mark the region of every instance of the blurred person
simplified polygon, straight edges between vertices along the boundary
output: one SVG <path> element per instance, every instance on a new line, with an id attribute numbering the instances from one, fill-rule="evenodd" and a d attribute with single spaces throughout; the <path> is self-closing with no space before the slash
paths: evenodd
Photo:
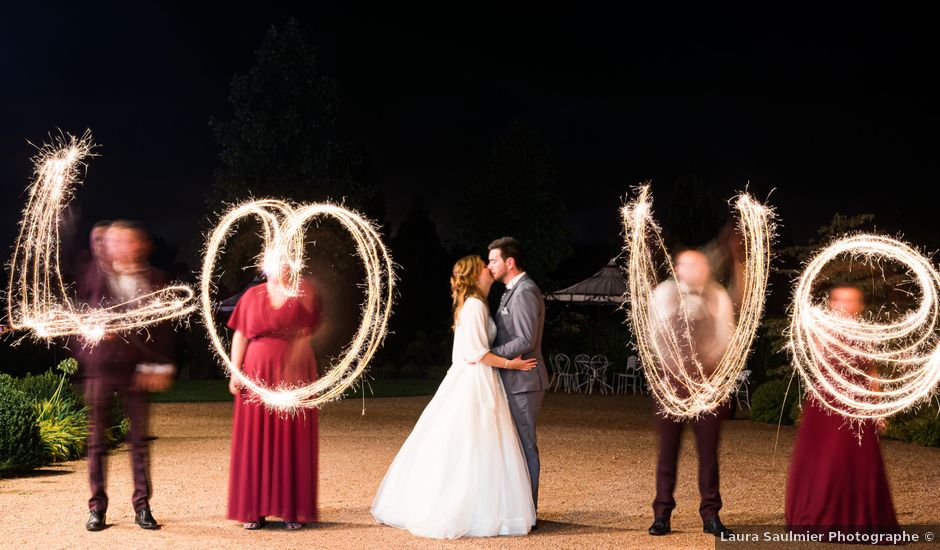
<path id="1" fill-rule="evenodd" d="M 674 263 L 675 278 L 663 282 L 654 290 L 651 307 L 665 316 L 666 321 L 651 320 L 657 331 L 655 338 L 658 347 L 665 339 L 676 338 L 683 347 L 684 363 L 663 365 L 667 375 L 678 376 L 682 371 L 691 372 L 696 368 L 693 358 L 697 358 L 706 377 L 712 374 L 725 352 L 734 329 L 734 309 L 729 293 L 712 278 L 708 257 L 698 250 L 686 250 L 676 255 Z M 650 535 L 661 536 L 671 532 L 671 515 L 676 505 L 674 494 L 677 477 L 677 466 L 683 428 L 686 423 L 691 423 L 698 453 L 698 482 L 701 501 L 699 510 L 704 532 L 718 536 L 732 534 L 718 517 L 722 504 L 719 487 L 718 451 L 721 419 L 717 413 L 706 414 L 694 420 L 685 421 L 668 416 L 655 399 L 655 425 L 658 436 L 658 453 L 656 473 L 656 495 L 653 503 L 654 521 L 648 531 Z M 676 331 L 685 326 L 684 313 L 688 315 L 692 341 L 676 336 Z M 675 385 L 682 392 L 682 384 Z"/>
<path id="2" fill-rule="evenodd" d="M 879 443 L 879 422 L 868 420 L 850 425 L 847 419 L 829 409 L 810 393 L 803 406 L 802 417 L 795 442 L 787 483 L 785 513 L 788 528 L 795 531 L 825 533 L 848 529 L 852 532 L 881 533 L 897 532 L 899 528 Z M 856 286 L 837 285 L 830 289 L 828 303 L 830 310 L 846 317 L 859 317 L 865 310 L 864 292 Z M 866 367 L 857 357 L 842 357 L 849 365 Z M 874 365 L 868 365 L 868 374 L 877 375 Z M 873 390 L 878 388 L 872 381 Z"/>
<path id="3" fill-rule="evenodd" d="M 264 527 L 269 516 L 281 517 L 288 530 L 302 529 L 303 524 L 317 522 L 318 456 L 318 410 L 312 409 L 289 415 L 269 410 L 232 377 L 228 388 L 235 397 L 232 434 L 227 518 L 242 523 L 245 529 L 254 530 Z M 320 312 L 314 287 L 308 279 L 302 279 L 299 296 L 288 295 L 286 286 L 287 265 L 265 271 L 266 282 L 247 289 L 238 301 L 226 325 L 234 331 L 231 352 L 231 361 L 246 377 L 269 387 L 307 385 L 317 380 L 317 364 L 311 338 L 320 323 Z"/>
<path id="4" fill-rule="evenodd" d="M 89 249 L 79 257 L 78 266 L 77 295 L 79 300 L 86 303 L 91 294 L 99 283 L 99 281 L 109 270 L 107 255 L 105 247 L 105 233 L 112 222 L 108 220 L 103 220 L 95 223 L 89 234 Z"/>
<path id="5" fill-rule="evenodd" d="M 444 539 L 475 536 L 525 535 L 537 520 L 523 448 L 515 428 L 504 384 L 494 367 L 523 372 L 537 368 L 537 359 L 507 358 L 490 351 L 496 335 L 496 324 L 490 316 L 486 300 L 495 279 L 479 256 L 466 256 L 454 265 L 451 278 L 454 326 L 452 364 L 440 386 L 391 464 L 374 498 L 371 509 L 374 518 L 380 523 L 406 530 L 417 536 Z"/>
<path id="6" fill-rule="evenodd" d="M 86 307 L 95 307 L 101 304 L 94 303 L 103 296 L 95 296 L 100 286 L 106 284 L 104 278 L 109 271 L 104 244 L 104 235 L 111 222 L 110 220 L 103 220 L 95 223 L 89 234 L 89 249 L 80 254 L 76 266 L 76 298 L 78 305 Z M 78 372 L 71 378 L 74 385 L 83 385 L 86 374 L 89 348 L 79 339 L 72 347 L 72 351 L 79 364 Z"/>
<path id="7" fill-rule="evenodd" d="M 149 467 L 149 387 L 142 385 L 138 372 L 144 366 L 152 373 L 158 370 L 165 376 L 171 376 L 175 369 L 172 358 L 173 332 L 169 322 L 165 321 L 148 327 L 140 332 L 117 335 L 109 334 L 94 346 L 82 352 L 86 365 L 85 395 L 89 410 L 88 460 L 91 495 L 89 502 L 90 515 L 85 527 L 90 531 L 99 531 L 105 528 L 108 499 L 106 492 L 107 433 L 111 420 L 112 401 L 116 392 L 123 398 L 130 423 L 129 435 L 134 486 L 132 501 L 137 526 L 150 530 L 160 528 L 150 509 L 151 486 Z M 85 282 L 82 301 L 87 307 L 112 307 L 125 303 L 132 309 L 136 298 L 166 286 L 167 280 L 163 272 L 149 265 L 148 260 L 152 246 L 149 236 L 142 227 L 132 222 L 121 220 L 109 224 L 103 231 L 96 257 L 100 267 Z"/>

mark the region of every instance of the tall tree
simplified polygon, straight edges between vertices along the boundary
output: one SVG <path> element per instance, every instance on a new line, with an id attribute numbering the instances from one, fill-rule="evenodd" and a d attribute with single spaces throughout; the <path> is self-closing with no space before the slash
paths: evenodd
<path id="1" fill-rule="evenodd" d="M 299 23 L 292 18 L 282 27 L 272 27 L 255 55 L 255 65 L 246 73 L 233 78 L 228 100 L 232 118 L 224 121 L 212 119 L 211 124 L 219 146 L 221 162 L 209 200 L 212 207 L 216 209 L 219 202 L 243 199 L 249 196 L 276 196 L 300 201 L 341 200 L 358 206 L 374 195 L 374 186 L 361 180 L 362 157 L 350 143 L 341 136 L 336 125 L 339 103 L 337 81 L 320 73 L 314 48 L 307 40 Z"/>
<path id="2" fill-rule="evenodd" d="M 665 231 L 671 250 L 686 247 L 698 247 L 717 237 L 724 217 L 719 210 L 717 201 L 711 190 L 699 176 L 694 175 L 690 177 L 679 177 L 674 185 L 669 201 L 665 224 Z"/>
<path id="3" fill-rule="evenodd" d="M 423 376 L 431 365 L 444 365 L 449 356 L 444 350 L 449 347 L 451 321 L 449 280 L 452 260 L 442 244 L 435 224 L 431 218 L 423 198 L 418 196 L 413 201 L 409 211 L 389 245 L 391 252 L 399 266 L 400 279 L 397 288 L 399 296 L 390 326 L 390 334 L 385 347 L 386 354 L 399 368 L 399 374 Z"/>
<path id="4" fill-rule="evenodd" d="M 281 27 L 271 27 L 255 55 L 255 65 L 247 72 L 233 78 L 228 100 L 231 110 L 231 119 L 210 121 L 220 149 L 220 164 L 208 199 L 210 210 L 217 211 L 221 204 L 235 202 L 252 197 L 278 198 L 296 202 L 314 202 L 332 199 L 357 207 L 377 211 L 374 178 L 361 150 L 344 137 L 336 126 L 339 102 L 337 81 L 319 72 L 315 49 L 308 41 L 299 23 L 293 18 Z M 246 220 L 228 242 L 226 255 L 220 262 L 220 285 L 224 291 L 235 291 L 248 281 L 260 250 L 256 223 Z M 334 272 L 357 269 L 348 253 L 350 245 L 337 224 L 310 230 L 310 240 L 316 239 L 319 257 L 335 264 Z"/>
<path id="5" fill-rule="evenodd" d="M 497 237 L 513 236 L 523 244 L 527 258 L 526 269 L 538 283 L 545 285 L 549 275 L 571 251 L 568 238 L 566 209 L 562 198 L 555 188 L 555 177 L 550 153 L 541 143 L 535 130 L 517 118 L 496 138 L 490 153 L 486 173 L 480 184 L 466 190 L 460 214 L 461 232 L 458 238 L 461 246 L 468 252 L 485 254 L 486 246 Z"/>

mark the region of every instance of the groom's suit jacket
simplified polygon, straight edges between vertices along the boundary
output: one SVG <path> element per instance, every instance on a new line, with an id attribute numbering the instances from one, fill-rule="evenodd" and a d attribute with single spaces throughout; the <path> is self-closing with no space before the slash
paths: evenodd
<path id="1" fill-rule="evenodd" d="M 529 276 L 524 274 L 512 287 L 504 292 L 495 315 L 497 335 L 491 352 L 502 357 L 511 359 L 521 355 L 525 358 L 536 358 L 537 368 L 527 371 L 497 369 L 508 394 L 538 391 L 546 391 L 549 386 L 549 376 L 542 353 L 542 341 L 545 316 L 545 306 L 543 297 L 537 285 Z"/>

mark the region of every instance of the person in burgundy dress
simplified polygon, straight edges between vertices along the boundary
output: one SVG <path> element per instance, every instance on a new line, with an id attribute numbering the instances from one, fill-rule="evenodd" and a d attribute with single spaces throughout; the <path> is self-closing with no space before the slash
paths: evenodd
<path id="1" fill-rule="evenodd" d="M 291 416 L 268 410 L 232 377 L 228 388 L 235 394 L 227 518 L 243 523 L 245 529 L 263 528 L 267 516 L 280 517 L 289 530 L 300 529 L 304 523 L 317 522 L 318 416 L 314 408 Z M 304 280 L 300 296 L 289 297 L 275 277 L 269 277 L 268 282 L 251 287 L 239 300 L 227 324 L 234 332 L 231 360 L 248 377 L 271 388 L 281 385 L 306 385 L 316 380 L 317 366 L 311 339 L 320 317 L 312 285 Z"/>
<path id="2" fill-rule="evenodd" d="M 795 532 L 825 533 L 848 530 L 869 533 L 895 532 L 899 529 L 879 444 L 878 424 L 872 420 L 850 424 L 844 417 L 832 411 L 811 397 L 804 403 L 802 419 L 795 443 L 787 484 L 785 514 L 788 528 Z M 829 291 L 829 309 L 855 317 L 864 310 L 864 295 L 860 289 L 850 286 L 838 286 Z"/>

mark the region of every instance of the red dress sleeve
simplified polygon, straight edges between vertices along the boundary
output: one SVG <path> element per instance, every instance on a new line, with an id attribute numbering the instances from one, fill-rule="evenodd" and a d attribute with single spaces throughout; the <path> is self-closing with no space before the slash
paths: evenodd
<path id="1" fill-rule="evenodd" d="M 240 332 L 248 338 L 247 322 L 249 305 L 255 286 L 245 292 L 238 300 L 226 324 L 228 328 Z"/>

